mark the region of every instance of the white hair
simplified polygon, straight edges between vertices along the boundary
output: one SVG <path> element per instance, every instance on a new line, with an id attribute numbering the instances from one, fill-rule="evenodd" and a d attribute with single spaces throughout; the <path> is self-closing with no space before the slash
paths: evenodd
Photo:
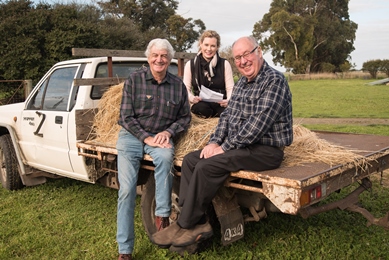
<path id="1" fill-rule="evenodd" d="M 173 59 L 175 52 L 172 46 L 168 40 L 159 38 L 157 38 L 150 41 L 145 52 L 146 57 L 149 57 L 150 52 L 152 47 L 154 47 L 159 50 L 167 50 L 168 54 L 168 59 L 171 60 Z"/>

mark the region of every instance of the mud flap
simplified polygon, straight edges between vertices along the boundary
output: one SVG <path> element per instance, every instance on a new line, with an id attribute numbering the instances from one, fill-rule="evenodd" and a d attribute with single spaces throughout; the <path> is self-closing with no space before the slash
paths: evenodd
<path id="1" fill-rule="evenodd" d="M 244 222 L 242 213 L 238 204 L 237 199 L 226 187 L 222 187 L 218 193 L 212 201 L 214 209 L 220 223 L 221 229 L 221 241 L 224 246 L 232 243 L 244 237 Z"/>

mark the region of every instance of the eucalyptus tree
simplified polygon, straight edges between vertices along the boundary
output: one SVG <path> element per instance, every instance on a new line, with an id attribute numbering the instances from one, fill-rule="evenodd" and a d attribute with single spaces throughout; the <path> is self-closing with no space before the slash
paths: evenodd
<path id="1" fill-rule="evenodd" d="M 179 2 L 175 0 L 112 0 L 110 1 L 101 1 L 96 3 L 101 7 L 104 18 L 110 17 L 120 20 L 130 20 L 132 24 L 136 25 L 139 32 L 137 35 L 139 43 L 143 43 L 142 50 L 147 42 L 154 38 L 167 38 L 172 44 L 176 51 L 185 51 L 191 48 L 193 44 L 198 38 L 201 33 L 205 30 L 205 24 L 199 19 L 188 18 L 186 19 L 176 13 Z M 139 47 L 137 46 L 131 46 L 134 49 Z"/>
<path id="2" fill-rule="evenodd" d="M 345 63 L 350 57 L 350 53 L 354 50 L 354 43 L 357 24 L 350 20 L 348 9 L 349 0 L 273 0 L 269 12 L 264 15 L 262 20 L 258 21 L 254 26 L 253 35 L 261 41 L 261 46 L 265 52 L 271 50 L 274 63 L 281 65 L 295 73 L 301 73 L 320 72 L 325 64 L 332 64 L 339 71 L 341 65 Z"/>
<path id="3" fill-rule="evenodd" d="M 167 27 L 166 32 L 169 40 L 172 45 L 176 51 L 180 51 L 182 52 L 187 50 L 191 48 L 194 43 L 206 28 L 204 24 L 201 19 L 194 20 L 191 18 L 186 19 L 179 15 L 173 15 L 166 21 Z"/>

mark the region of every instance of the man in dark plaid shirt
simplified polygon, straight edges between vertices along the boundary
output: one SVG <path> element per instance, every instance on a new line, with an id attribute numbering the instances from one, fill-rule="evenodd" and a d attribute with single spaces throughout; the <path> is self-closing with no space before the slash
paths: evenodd
<path id="1" fill-rule="evenodd" d="M 290 145 L 293 139 L 292 96 L 287 81 L 283 74 L 270 67 L 264 59 L 260 47 L 253 37 L 241 37 L 232 46 L 232 51 L 235 63 L 239 71 L 243 75 L 235 85 L 227 107 L 221 115 L 217 126 L 207 145 L 201 150 L 190 153 L 185 156 L 182 164 L 179 203 L 182 207 L 178 221 L 162 231 L 152 236 L 152 241 L 162 247 L 174 246 L 181 247 L 187 246 L 208 238 L 213 234 L 212 228 L 206 219 L 204 214 L 212 200 L 231 172 L 242 170 L 259 171 L 274 169 L 280 166 L 284 155 L 284 147 Z"/>
<path id="2" fill-rule="evenodd" d="M 116 146 L 118 151 L 118 175 L 120 187 L 119 191 L 117 217 L 117 240 L 119 248 L 119 259 L 131 259 L 134 245 L 134 214 L 137 182 L 140 163 L 145 153 L 151 155 L 155 168 L 154 173 L 156 185 L 155 202 L 156 200 L 155 216 L 156 230 L 158 231 L 168 226 L 171 207 L 171 195 L 173 176 L 172 170 L 174 154 L 174 149 L 172 137 L 188 129 L 191 118 L 189 102 L 185 85 L 180 78 L 168 72 L 168 67 L 174 55 L 174 50 L 168 41 L 164 39 L 154 39 L 149 44 L 145 53 L 148 59 L 149 67 L 132 73 L 124 84 L 119 120 L 118 124 L 122 126 Z"/>

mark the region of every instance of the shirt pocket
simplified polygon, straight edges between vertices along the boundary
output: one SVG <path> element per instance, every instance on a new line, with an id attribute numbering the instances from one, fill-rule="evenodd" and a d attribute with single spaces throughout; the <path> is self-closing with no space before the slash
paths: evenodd
<path id="1" fill-rule="evenodd" d="M 164 115 L 171 120 L 175 120 L 178 113 L 179 103 L 179 101 L 172 99 L 165 99 L 163 102 L 163 107 Z"/>
<path id="2" fill-rule="evenodd" d="M 135 106 L 134 107 L 135 113 L 140 116 L 144 116 L 153 115 L 155 112 L 154 100 L 154 96 L 152 95 L 137 95 L 134 102 Z"/>

